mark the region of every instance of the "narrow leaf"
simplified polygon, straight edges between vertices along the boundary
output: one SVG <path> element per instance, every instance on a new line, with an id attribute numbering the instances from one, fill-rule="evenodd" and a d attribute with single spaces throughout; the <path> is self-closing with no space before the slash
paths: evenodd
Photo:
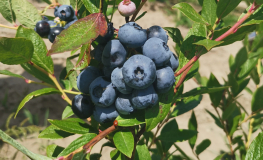
<path id="1" fill-rule="evenodd" d="M 98 37 L 99 35 L 104 36 L 107 32 L 107 23 L 103 14 L 99 13 L 95 13 L 87 16 L 77 21 L 73 24 L 67 29 L 62 31 L 56 38 L 51 48 L 48 53 L 48 55 L 52 55 L 51 54 L 63 52 L 75 49 L 79 47 L 83 44 L 85 44 Z"/>
<path id="2" fill-rule="evenodd" d="M 91 58 L 90 52 L 91 48 L 91 42 L 88 42 L 88 43 L 84 45 L 81 47 L 81 51 L 78 59 L 76 63 L 76 67 L 75 65 L 74 70 L 81 70 L 85 68 L 90 64 Z"/>
<path id="3" fill-rule="evenodd" d="M 27 95 L 20 103 L 17 109 L 15 116 L 16 117 L 18 113 L 28 101 L 39 96 L 51 94 L 55 94 L 60 93 L 60 91 L 54 88 L 42 88 L 44 89 L 37 90 Z"/>
<path id="4" fill-rule="evenodd" d="M 46 149 L 46 155 L 51 158 L 54 158 L 58 156 L 64 149 L 64 148 L 54 144 L 50 144 L 52 145 L 48 145 Z"/>
<path id="5" fill-rule="evenodd" d="M 222 98 L 223 92 L 223 90 L 220 91 L 212 93 L 209 93 L 210 99 L 212 101 L 213 105 L 217 107 L 219 105 Z M 221 85 L 213 74 L 211 73 L 210 77 L 207 83 L 207 87 L 220 87 Z"/>
<path id="6" fill-rule="evenodd" d="M 215 0 L 204 0 L 203 2 L 201 14 L 208 23 L 212 26 L 213 26 L 216 21 L 217 15 L 216 17 L 216 13 L 217 5 Z"/>
<path id="7" fill-rule="evenodd" d="M 53 125 L 50 125 L 50 126 L 46 128 L 39 134 L 38 138 L 49 139 L 60 139 L 65 138 L 69 136 L 74 135 L 74 134 L 67 132 L 64 131 L 59 129 L 59 128 Z"/>
<path id="8" fill-rule="evenodd" d="M 178 9 L 186 16 L 193 21 L 198 23 L 202 23 L 203 24 L 208 25 L 207 21 L 200 15 L 196 12 L 192 6 L 187 3 L 179 3 L 175 5 L 171 8 L 176 9 Z"/>
<path id="9" fill-rule="evenodd" d="M 20 151 L 27 156 L 32 159 L 41 160 L 51 160 L 53 159 L 40 155 L 36 154 L 30 151 L 22 145 L 15 140 L 9 136 L 4 132 L 1 129 L 0 132 L 0 138 L 5 142 L 11 145 L 15 148 Z"/>
<path id="10" fill-rule="evenodd" d="M 34 49 L 33 45 L 31 41 L 24 38 L 10 38 L 0 37 L 0 62 L 10 65 L 19 64 L 23 63 L 28 62 L 30 61 L 33 54 Z"/>
<path id="11" fill-rule="evenodd" d="M 261 109 L 262 109 L 263 103 L 263 97 L 262 99 L 263 91 L 263 86 L 262 86 L 258 88 L 257 89 L 253 94 L 252 98 L 251 105 L 252 108 L 251 108 L 253 112 L 255 112 Z"/>
<path id="12" fill-rule="evenodd" d="M 194 111 L 192 111 L 192 113 L 188 123 L 188 128 L 189 130 L 193 130 L 197 131 L 197 124 L 196 117 Z M 193 149 L 195 145 L 197 137 L 197 134 L 195 135 L 191 138 L 190 138 L 188 142 L 191 148 Z"/>
<path id="13" fill-rule="evenodd" d="M 87 133 L 89 134 L 85 134 L 75 140 L 66 147 L 58 156 L 58 157 L 67 155 L 76 150 L 80 148 L 81 147 L 82 147 L 86 144 L 96 136 L 96 134 L 92 133 Z"/>
<path id="14" fill-rule="evenodd" d="M 74 115 L 73 110 L 72 112 L 71 106 L 68 105 L 68 107 L 67 105 L 62 114 L 62 119 L 65 119 L 73 115 Z"/>
<path id="15" fill-rule="evenodd" d="M 134 139 L 132 134 L 129 130 L 125 129 L 126 130 L 118 131 L 114 134 L 113 139 L 115 145 L 118 150 L 127 156 L 130 157 L 132 156 L 133 149 L 134 147 Z"/>
<path id="16" fill-rule="evenodd" d="M 145 11 L 134 20 L 137 21 L 143 17 L 147 12 L 148 11 Z"/>
<path id="17" fill-rule="evenodd" d="M 27 27 L 31 28 L 31 29 L 35 28 L 36 23 L 42 19 L 38 11 L 31 3 L 26 0 L 11 0 L 12 4 L 12 7 L 15 13 L 16 17 L 16 18 L 19 22 Z"/>
<path id="18" fill-rule="evenodd" d="M 99 13 L 99 4 L 100 6 L 99 2 L 101 1 L 93 0 L 82 0 L 83 3 L 87 10 L 91 13 Z"/>
<path id="19" fill-rule="evenodd" d="M 200 153 L 201 153 L 211 145 L 211 141 L 208 139 L 203 140 L 198 146 L 197 146 L 195 151 L 198 156 Z"/>
<path id="20" fill-rule="evenodd" d="M 242 0 L 220 0 L 217 5 L 217 9 L 216 11 L 217 17 L 221 19 L 228 15 L 231 11 L 235 9 L 241 1 Z"/>
<path id="21" fill-rule="evenodd" d="M 89 133 L 89 132 L 91 128 L 89 125 L 82 120 L 77 118 L 68 118 L 70 119 L 60 120 L 53 120 L 49 119 L 49 122 L 60 129 L 70 133 L 83 134 Z"/>
<path id="22" fill-rule="evenodd" d="M 126 160 L 125 154 L 124 156 L 118 149 L 116 149 L 110 152 L 110 154 L 111 160 Z"/>
<path id="23" fill-rule="evenodd" d="M 26 78 L 20 75 L 16 74 L 15 74 L 7 70 L 0 70 L 0 74 L 7 75 L 13 77 L 15 77 L 24 79 Z"/>
<path id="24" fill-rule="evenodd" d="M 224 42 L 222 41 L 216 41 L 208 39 L 203 39 L 205 40 L 201 40 L 195 43 L 192 44 L 199 45 L 205 47 L 207 51 L 208 51 L 215 47 L 216 46 L 220 45 L 220 44 Z"/>

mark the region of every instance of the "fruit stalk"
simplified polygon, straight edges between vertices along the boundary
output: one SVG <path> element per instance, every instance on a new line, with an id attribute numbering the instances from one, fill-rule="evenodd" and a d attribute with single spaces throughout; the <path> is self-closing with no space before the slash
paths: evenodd
<path id="1" fill-rule="evenodd" d="M 12 27 L 1 24 L 0 23 L 0 27 L 6 28 L 13 29 L 17 30 L 19 28 L 17 27 Z"/>
<path id="2" fill-rule="evenodd" d="M 148 0 L 142 0 L 141 4 L 140 5 L 136 11 L 133 15 L 130 21 L 134 21 L 137 15 L 143 6 L 146 2 Z"/>
<path id="3" fill-rule="evenodd" d="M 103 13 L 103 4 L 104 0 L 100 0 L 100 4 L 99 13 Z"/>

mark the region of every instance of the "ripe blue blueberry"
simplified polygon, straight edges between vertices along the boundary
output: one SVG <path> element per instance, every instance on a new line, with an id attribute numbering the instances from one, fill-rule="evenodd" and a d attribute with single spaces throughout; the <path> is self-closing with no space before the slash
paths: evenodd
<path id="1" fill-rule="evenodd" d="M 113 84 L 106 80 L 105 79 L 104 77 L 98 77 L 90 84 L 89 91 L 90 95 L 92 100 L 95 105 L 103 107 L 107 107 L 111 105 L 115 102 L 116 96 L 116 92 L 113 86 Z"/>
<path id="2" fill-rule="evenodd" d="M 116 98 L 115 105 L 117 110 L 120 114 L 127 115 L 133 112 L 134 111 L 134 107 L 132 105 L 130 101 L 131 98 L 131 94 L 120 94 L 117 99 Z"/>
<path id="3" fill-rule="evenodd" d="M 122 68 L 118 68 L 118 67 L 114 69 L 111 75 L 111 80 L 113 84 L 118 90 L 119 91 L 124 94 L 130 94 L 132 92 L 132 88 L 127 85 L 124 81 L 122 73 Z"/>
<path id="4" fill-rule="evenodd" d="M 86 95 L 80 94 L 78 95 L 77 95 L 73 98 L 72 103 L 72 109 L 75 115 L 80 118 L 83 119 L 89 118 L 93 113 L 94 107 L 94 105 L 90 99 L 90 97 Z"/>
<path id="5" fill-rule="evenodd" d="M 48 37 L 49 41 L 52 43 L 53 43 L 57 35 L 58 35 L 65 29 L 62 27 L 55 27 L 51 29 L 49 34 Z"/>
<path id="6" fill-rule="evenodd" d="M 108 80 L 110 81 L 111 79 L 111 75 L 114 69 L 113 67 L 113 69 L 109 67 L 105 66 L 103 68 L 104 77 Z"/>
<path id="7" fill-rule="evenodd" d="M 169 66 L 174 70 L 172 71 L 176 71 L 179 65 L 179 62 L 177 57 L 174 53 L 170 51 L 171 57 L 167 64 Z"/>
<path id="8" fill-rule="evenodd" d="M 165 31 L 162 27 L 158 26 L 155 25 L 155 26 L 150 27 L 147 31 L 148 39 L 151 38 L 155 37 L 158 38 L 162 39 L 166 44 L 168 40 L 168 36 Z"/>
<path id="9" fill-rule="evenodd" d="M 97 61 L 101 62 L 102 60 L 102 55 L 104 48 L 104 46 L 100 44 L 94 48 L 95 49 L 91 51 L 91 54 Z"/>
<path id="10" fill-rule="evenodd" d="M 82 93 L 89 94 L 89 87 L 90 85 L 97 77 L 102 76 L 101 70 L 96 67 L 92 66 L 89 66 L 81 72 L 80 73 L 77 78 L 77 86 L 80 92 L 81 91 Z"/>
<path id="11" fill-rule="evenodd" d="M 169 60 L 171 56 L 171 54 L 169 48 L 166 43 L 162 40 L 154 37 L 155 38 L 151 38 L 146 41 L 143 47 L 143 55 L 144 55 L 150 58 L 155 63 L 156 67 L 161 67 L 165 65 Z"/>
<path id="12" fill-rule="evenodd" d="M 59 17 L 61 20 L 66 21 L 70 21 L 74 18 L 75 12 L 72 6 L 66 5 L 61 5 L 60 7 L 56 7 L 54 13 L 55 17 Z"/>
<path id="13" fill-rule="evenodd" d="M 157 76 L 156 80 L 153 85 L 154 85 L 155 90 L 158 94 L 160 93 L 164 93 L 168 92 L 170 88 L 174 85 L 175 81 L 174 73 L 171 67 L 168 66 L 161 69 L 158 69 L 156 72 L 156 76 Z"/>
<path id="14" fill-rule="evenodd" d="M 136 89 L 142 89 L 146 88 L 151 85 L 154 81 L 156 77 L 156 67 L 152 60 L 149 58 L 143 55 L 134 55 L 128 59 L 124 64 L 122 70 L 123 78 L 125 83 L 129 86 Z"/>
<path id="15" fill-rule="evenodd" d="M 110 105 L 112 106 L 106 107 L 108 108 L 97 106 L 96 105 L 93 113 L 93 116 L 96 121 L 100 123 L 104 123 L 112 121 L 118 117 L 119 115 L 114 105 Z"/>
<path id="16" fill-rule="evenodd" d="M 50 30 L 50 26 L 48 22 L 44 20 L 40 20 L 42 21 L 39 21 L 36 23 L 35 30 L 41 37 L 47 36 L 49 34 Z"/>
<path id="17" fill-rule="evenodd" d="M 99 35 L 95 40 L 100 44 L 105 44 L 103 45 L 107 44 L 107 42 L 111 40 L 114 34 L 114 30 L 113 23 L 109 23 L 107 24 L 108 28 L 106 35 L 102 37 L 102 36 Z"/>
<path id="18" fill-rule="evenodd" d="M 135 109 L 144 109 L 148 107 L 154 106 L 157 102 L 158 104 L 158 96 L 154 89 L 153 85 L 148 86 L 150 87 L 144 89 L 136 90 L 133 91 L 131 101 Z"/>
<path id="19" fill-rule="evenodd" d="M 120 28 L 118 32 L 118 36 L 121 43 L 123 43 L 126 47 L 133 48 L 137 48 L 143 46 L 147 39 L 147 35 L 146 30 L 142 29 L 139 25 L 134 22 L 129 22 L 120 27 Z"/>
<path id="20" fill-rule="evenodd" d="M 104 65 L 113 69 L 117 67 L 121 67 L 126 60 L 127 54 L 127 52 L 123 45 L 121 44 L 119 40 L 110 40 L 106 45 L 103 51 L 102 58 L 102 62 Z"/>

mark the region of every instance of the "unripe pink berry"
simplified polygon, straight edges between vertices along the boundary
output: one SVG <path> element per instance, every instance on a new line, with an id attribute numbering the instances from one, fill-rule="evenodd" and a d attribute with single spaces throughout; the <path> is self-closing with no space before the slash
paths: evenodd
<path id="1" fill-rule="evenodd" d="M 119 11 L 121 15 L 127 17 L 132 15 L 136 10 L 136 6 L 132 1 L 128 0 L 123 0 L 123 1 L 119 3 L 118 7 L 118 11 Z"/>

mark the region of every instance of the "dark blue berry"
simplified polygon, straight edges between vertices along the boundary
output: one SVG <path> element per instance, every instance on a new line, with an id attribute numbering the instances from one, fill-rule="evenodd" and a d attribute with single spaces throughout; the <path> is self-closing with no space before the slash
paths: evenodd
<path id="1" fill-rule="evenodd" d="M 75 14 L 75 12 L 72 6 L 68 5 L 61 5 L 60 7 L 56 7 L 55 10 L 54 15 L 56 16 L 54 17 L 59 17 L 61 20 L 66 21 L 70 21 L 74 18 Z"/>
<path id="2" fill-rule="evenodd" d="M 132 105 L 130 101 L 131 97 L 131 94 L 120 94 L 116 100 L 115 103 L 116 108 L 120 114 L 127 115 L 133 112 L 134 111 L 134 107 Z"/>
<path id="3" fill-rule="evenodd" d="M 104 46 L 100 44 L 94 48 L 95 49 L 91 51 L 91 54 L 94 58 L 95 59 L 100 62 L 102 61 L 102 55 L 104 48 Z"/>
<path id="4" fill-rule="evenodd" d="M 167 66 L 167 67 L 160 69 L 159 68 L 156 72 L 156 76 L 157 76 L 155 83 L 154 81 L 154 85 L 155 89 L 158 94 L 160 93 L 164 93 L 168 92 L 170 88 L 174 85 L 175 81 L 174 73 L 171 67 Z"/>
<path id="5" fill-rule="evenodd" d="M 80 118 L 83 119 L 89 118 L 93 113 L 94 105 L 90 99 L 90 97 L 86 95 L 80 94 L 78 95 L 77 95 L 73 98 L 72 103 L 72 109 L 75 115 Z"/>
<path id="6" fill-rule="evenodd" d="M 174 53 L 170 51 L 171 57 L 167 64 L 169 66 L 174 70 L 172 71 L 176 71 L 179 65 L 179 62 L 177 57 Z"/>
<path id="7" fill-rule="evenodd" d="M 108 108 L 97 106 L 96 105 L 93 113 L 93 116 L 96 121 L 100 123 L 104 123 L 112 121 L 118 117 L 119 115 L 114 105 L 110 105 L 112 106 L 106 107 Z"/>
<path id="8" fill-rule="evenodd" d="M 55 27 L 51 29 L 49 34 L 48 37 L 49 41 L 52 43 L 53 43 L 57 35 L 58 35 L 65 29 L 62 27 Z"/>
<path id="9" fill-rule="evenodd" d="M 44 20 L 40 20 L 42 21 L 39 21 L 36 23 L 35 30 L 41 37 L 47 36 L 50 32 L 50 26 L 48 22 Z"/>
<path id="10" fill-rule="evenodd" d="M 155 37 L 158 38 L 162 39 L 166 44 L 168 40 L 168 36 L 165 31 L 162 27 L 158 26 L 155 25 L 155 26 L 150 27 L 147 31 L 148 35 L 148 39 L 151 38 Z"/>
<path id="11" fill-rule="evenodd" d="M 132 92 L 132 88 L 127 85 L 124 81 L 122 73 L 122 68 L 118 68 L 118 67 L 114 69 L 111 75 L 111 80 L 113 84 L 118 90 L 119 91 L 124 94 L 128 94 Z"/>

